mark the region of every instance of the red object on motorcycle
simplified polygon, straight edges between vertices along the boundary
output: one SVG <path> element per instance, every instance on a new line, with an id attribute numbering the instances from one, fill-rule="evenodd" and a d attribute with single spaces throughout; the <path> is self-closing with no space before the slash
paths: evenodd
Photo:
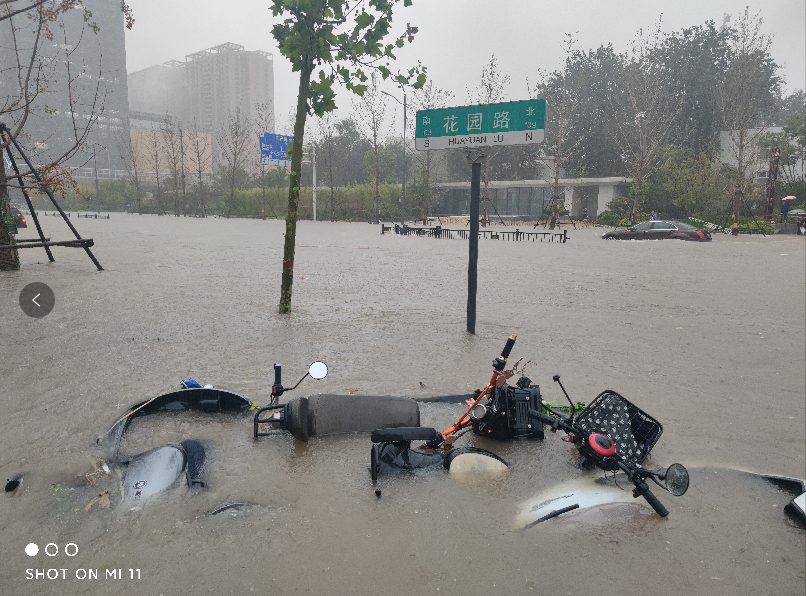
<path id="1" fill-rule="evenodd" d="M 605 435 L 598 433 L 591 433 L 588 439 L 588 443 L 592 450 L 599 455 L 605 457 L 612 456 L 615 452 L 615 446 L 611 439 Z"/>

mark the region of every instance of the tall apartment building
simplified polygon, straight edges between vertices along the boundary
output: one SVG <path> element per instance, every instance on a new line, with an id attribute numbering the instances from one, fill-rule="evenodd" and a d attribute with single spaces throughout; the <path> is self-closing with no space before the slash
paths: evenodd
<path id="1" fill-rule="evenodd" d="M 258 103 L 273 103 L 274 90 L 273 73 L 273 58 L 271 54 L 260 51 L 245 51 L 243 46 L 231 43 L 226 43 L 187 56 L 185 64 L 187 86 L 188 114 L 197 119 L 202 127 L 212 133 L 225 125 L 229 115 L 239 109 L 253 121 L 257 118 L 256 107 Z M 262 132 L 274 132 L 273 113 L 270 129 Z"/>
<path id="2" fill-rule="evenodd" d="M 128 132 L 128 99 L 124 34 L 124 19 L 118 0 L 83 0 L 83 5 L 93 13 L 90 21 L 98 26 L 97 32 L 86 24 L 82 8 L 73 9 L 63 14 L 58 25 L 51 25 L 52 40 L 45 39 L 36 58 L 41 69 L 33 73 L 45 84 L 31 105 L 31 111 L 26 120 L 23 134 L 18 140 L 30 155 L 36 165 L 43 165 L 59 158 L 76 143 L 75 119 L 80 137 L 86 125 L 94 120 L 89 133 L 81 143 L 80 150 L 63 164 L 74 169 L 74 176 L 95 175 L 96 168 L 100 178 L 122 177 L 125 173 L 118 147 L 120 137 Z M 10 108 L 10 102 L 20 93 L 18 61 L 28 64 L 36 29 L 25 13 L 0 22 L 0 107 L 4 106 L 2 120 L 12 129 L 22 116 L 22 111 Z"/>
<path id="3" fill-rule="evenodd" d="M 238 109 L 253 122 L 257 121 L 257 104 L 270 105 L 269 121 L 262 132 L 274 132 L 274 113 L 272 108 L 274 95 L 273 59 L 272 54 L 261 51 L 246 51 L 242 45 L 225 43 L 185 56 L 185 62 L 172 61 L 128 74 L 129 104 L 133 126 L 158 120 L 168 114 L 180 120 L 185 129 L 194 128 L 211 134 L 214 141 L 218 132 L 225 127 L 230 114 Z"/>

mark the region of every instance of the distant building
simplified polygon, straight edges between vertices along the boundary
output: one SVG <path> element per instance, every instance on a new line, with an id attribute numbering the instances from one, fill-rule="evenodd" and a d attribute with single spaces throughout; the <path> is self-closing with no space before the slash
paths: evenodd
<path id="1" fill-rule="evenodd" d="M 132 112 L 154 115 L 161 119 L 167 113 L 183 119 L 186 114 L 186 90 L 184 70 L 185 63 L 177 61 L 170 61 L 163 64 L 146 68 L 128 75 L 128 95 L 129 107 Z"/>
<path id="2" fill-rule="evenodd" d="M 35 165 L 44 165 L 60 158 L 76 143 L 74 120 L 81 136 L 84 127 L 94 119 L 89 135 L 81 142 L 80 151 L 62 164 L 73 168 L 73 175 L 77 177 L 97 177 L 107 179 L 124 177 L 126 172 L 118 151 L 118 139 L 128 131 L 128 99 L 124 34 L 124 19 L 118 0 L 83 0 L 83 5 L 92 12 L 91 20 L 99 28 L 96 33 L 84 22 L 84 12 L 81 7 L 66 12 L 61 19 L 62 26 L 52 26 L 53 40 L 46 40 L 39 55 L 43 70 L 38 73 L 41 79 L 47 79 L 44 90 L 35 98 L 19 142 L 29 153 Z M 16 82 L 17 59 L 30 60 L 24 49 L 31 48 L 34 30 L 24 14 L 0 22 L 0 105 L 8 105 L 8 98 L 19 94 L 19 86 Z M 4 113 L 3 118 L 11 129 L 22 115 L 20 110 Z M 16 27 L 16 47 L 21 53 L 17 57 L 11 23 Z M 69 62 L 69 73 L 63 64 Z"/>
<path id="3" fill-rule="evenodd" d="M 756 139 L 763 133 L 783 133 L 783 127 L 769 127 L 764 129 L 747 129 L 746 138 L 754 141 L 746 146 L 744 158 L 747 164 L 747 170 L 754 183 L 766 185 L 769 179 L 771 151 L 773 147 L 765 146 L 760 146 Z M 720 161 L 735 168 L 738 163 L 738 149 L 735 141 L 738 137 L 738 132 L 720 131 L 720 151 L 718 156 Z M 798 160 L 793 169 L 802 179 L 806 170 L 803 160 Z"/>
<path id="4" fill-rule="evenodd" d="M 185 62 L 188 100 L 188 115 L 198 120 L 202 128 L 210 132 L 216 131 L 225 125 L 230 114 L 238 108 L 255 123 L 257 117 L 256 108 L 257 103 L 268 103 L 274 106 L 273 55 L 260 51 L 245 51 L 243 47 L 230 42 L 186 56 Z M 274 133 L 274 118 L 272 113 L 269 130 L 261 131 Z"/>
<path id="5" fill-rule="evenodd" d="M 148 128 L 168 114 L 178 119 L 186 130 L 194 129 L 210 133 L 214 143 L 218 132 L 226 126 L 229 115 L 238 109 L 253 122 L 257 121 L 257 104 L 269 105 L 269 121 L 262 131 L 273 133 L 275 129 L 273 106 L 274 92 L 273 55 L 262 51 L 246 51 L 243 46 L 232 43 L 226 43 L 185 56 L 185 62 L 172 61 L 128 74 L 129 107 L 137 118 L 132 119 L 132 128 Z"/>

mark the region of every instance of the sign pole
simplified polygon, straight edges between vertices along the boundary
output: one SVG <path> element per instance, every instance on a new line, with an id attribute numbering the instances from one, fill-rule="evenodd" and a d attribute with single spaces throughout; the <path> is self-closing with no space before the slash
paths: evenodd
<path id="1" fill-rule="evenodd" d="M 401 205 L 401 226 L 405 226 L 405 213 L 406 191 L 406 177 L 407 173 L 406 150 L 406 132 L 407 124 L 406 95 L 404 92 L 403 97 L 403 162 L 404 160 L 403 169 L 402 194 Z"/>
<path id="2" fill-rule="evenodd" d="M 312 146 L 312 184 L 313 188 L 312 193 L 313 220 L 316 221 L 317 217 L 317 196 L 316 194 L 317 190 L 316 167 L 316 163 L 315 146 Z"/>
<path id="3" fill-rule="evenodd" d="M 477 280 L 478 246 L 480 202 L 480 190 L 481 162 L 486 156 L 486 148 L 465 149 L 466 158 L 471 165 L 471 184 L 469 218 L 469 249 L 468 272 L 467 321 L 467 331 L 475 336 L 476 310 Z"/>
<path id="4" fill-rule="evenodd" d="M 439 149 L 462 148 L 471 167 L 470 227 L 468 272 L 467 331 L 475 336 L 480 193 L 481 162 L 487 157 L 490 147 L 500 146 L 536 144 L 543 142 L 545 134 L 545 99 L 421 110 L 416 113 L 415 148 L 420 151 Z M 404 179 L 401 220 L 405 211 L 405 177 Z M 405 109 L 404 105 L 404 156 L 405 152 Z"/>

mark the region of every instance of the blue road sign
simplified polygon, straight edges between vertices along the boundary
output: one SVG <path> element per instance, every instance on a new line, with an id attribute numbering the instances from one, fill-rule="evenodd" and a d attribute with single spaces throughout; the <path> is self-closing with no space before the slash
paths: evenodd
<path id="1" fill-rule="evenodd" d="M 288 147 L 293 140 L 293 136 L 281 135 L 270 133 L 262 133 L 260 137 L 260 158 L 262 164 L 283 166 L 290 167 L 291 159 L 287 155 Z"/>

